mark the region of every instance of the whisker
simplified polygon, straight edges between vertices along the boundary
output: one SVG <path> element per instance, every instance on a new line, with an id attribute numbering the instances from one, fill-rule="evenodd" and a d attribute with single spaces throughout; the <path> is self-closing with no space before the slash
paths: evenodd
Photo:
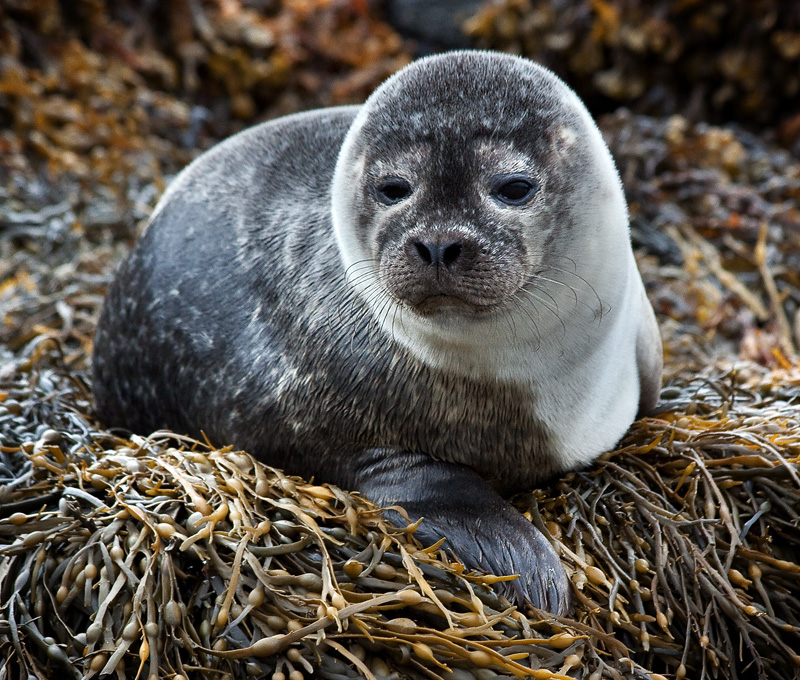
<path id="1" fill-rule="evenodd" d="M 600 319 L 603 315 L 605 306 L 601 298 L 592 284 L 588 280 L 576 273 L 571 271 L 550 265 L 543 265 L 543 270 L 551 270 L 557 272 L 563 273 L 576 278 L 585 285 L 587 289 L 591 291 L 598 303 L 600 312 Z M 570 288 L 577 296 L 577 289 L 564 282 L 542 276 L 540 272 L 532 276 L 537 277 L 543 280 L 547 280 L 555 284 Z M 587 304 L 588 309 L 592 307 Z"/>
<path id="2" fill-rule="evenodd" d="M 510 314 L 505 308 L 502 315 L 499 315 L 505 320 L 509 327 L 513 340 L 515 344 L 519 342 L 519 339 L 516 326 L 514 315 Z"/>
<path id="3" fill-rule="evenodd" d="M 551 283 L 567 289 L 571 292 L 576 307 L 581 302 L 578 295 L 578 291 L 572 286 L 563 282 L 543 276 L 539 274 L 534 274 L 527 279 L 526 284 L 529 285 L 535 285 L 536 283 L 543 282 Z M 543 290 L 543 288 L 536 286 L 536 289 Z M 567 292 L 559 290 L 553 292 Z"/>
<path id="4" fill-rule="evenodd" d="M 561 327 L 561 341 L 565 340 L 567 332 L 565 324 L 559 313 L 558 308 L 553 309 L 547 302 L 532 291 L 523 289 L 523 291 L 529 298 L 540 304 L 555 317 Z M 530 311 L 526 305 L 520 304 L 519 309 L 528 316 L 532 316 Z M 533 308 L 538 310 L 538 307 L 535 303 Z M 539 331 L 538 323 L 536 326 L 538 333 Z"/>
<path id="5" fill-rule="evenodd" d="M 503 309 L 503 316 L 507 315 L 513 318 L 515 317 L 517 312 L 521 312 L 525 316 L 532 326 L 536 339 L 536 346 L 533 351 L 537 351 L 541 348 L 542 340 L 542 336 L 538 325 L 534 316 L 526 305 L 522 304 L 522 300 L 517 300 L 513 310 L 508 307 Z M 519 338 L 515 334 L 515 340 L 519 343 L 517 346 L 523 349 L 523 345 L 519 342 Z"/>

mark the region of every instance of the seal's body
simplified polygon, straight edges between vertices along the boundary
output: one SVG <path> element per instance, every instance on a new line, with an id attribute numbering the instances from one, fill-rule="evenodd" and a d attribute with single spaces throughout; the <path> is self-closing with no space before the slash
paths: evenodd
<path id="1" fill-rule="evenodd" d="M 203 155 L 176 178 L 110 290 L 96 336 L 94 389 L 103 421 L 143 432 L 165 426 L 238 446 L 289 472 L 358 489 L 378 502 L 403 504 L 412 517 L 423 516 L 422 536 L 432 541 L 444 534 L 453 553 L 470 567 L 523 575 L 515 584 L 517 596 L 554 611 L 566 611 L 570 600 L 566 578 L 548 541 L 498 495 L 531 486 L 558 472 L 586 464 L 617 442 L 636 415 L 654 405 L 660 385 L 662 344 L 631 250 L 624 198 L 612 160 L 593 122 L 575 95 L 551 73 L 528 61 L 494 53 L 458 52 L 414 62 L 377 89 L 364 106 L 327 109 L 287 117 L 244 131 Z"/>

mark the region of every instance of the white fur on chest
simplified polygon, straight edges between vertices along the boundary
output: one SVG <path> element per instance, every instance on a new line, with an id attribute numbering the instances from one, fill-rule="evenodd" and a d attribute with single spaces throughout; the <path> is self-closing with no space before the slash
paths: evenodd
<path id="1" fill-rule="evenodd" d="M 565 470 L 585 465 L 616 444 L 635 417 L 639 402 L 639 382 L 636 358 L 636 340 L 641 316 L 641 280 L 631 257 L 627 275 L 620 283 L 619 294 L 609 301 L 604 314 L 595 316 L 589 306 L 574 308 L 560 317 L 563 325 L 540 311 L 537 333 L 525 335 L 518 332 L 523 319 L 474 322 L 454 320 L 451 328 L 436 327 L 433 332 L 427 323 L 402 310 L 385 316 L 384 330 L 422 362 L 438 370 L 479 379 L 511 383 L 530 395 L 531 414 L 545 426 L 551 436 L 552 452 Z"/>

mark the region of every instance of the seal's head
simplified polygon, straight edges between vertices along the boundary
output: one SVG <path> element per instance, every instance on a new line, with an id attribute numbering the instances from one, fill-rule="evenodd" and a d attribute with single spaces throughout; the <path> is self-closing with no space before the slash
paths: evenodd
<path id="1" fill-rule="evenodd" d="M 497 319 L 526 316 L 529 336 L 541 335 L 546 319 L 536 319 L 536 297 L 548 304 L 540 286 L 569 264 L 567 254 L 580 247 L 590 270 L 581 265 L 581 277 L 591 285 L 591 268 L 608 248 L 625 247 L 628 237 L 626 208 L 618 176 L 597 128 L 575 94 L 551 72 L 529 61 L 500 53 L 465 51 L 435 56 L 412 63 L 377 89 L 359 112 L 342 146 L 332 185 L 332 210 L 338 245 L 352 285 L 362 294 L 385 327 L 418 355 L 432 355 L 423 346 L 485 344 L 487 327 L 498 328 Z"/>

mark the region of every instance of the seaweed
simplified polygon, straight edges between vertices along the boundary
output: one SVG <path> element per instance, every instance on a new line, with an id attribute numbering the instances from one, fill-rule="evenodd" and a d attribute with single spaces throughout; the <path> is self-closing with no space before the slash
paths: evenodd
<path id="1" fill-rule="evenodd" d="M 0 122 L 0 583 L 0 678 L 92 677 L 247 678 L 585 678 L 800 678 L 800 363 L 800 166 L 789 151 L 750 131 L 698 122 L 696 110 L 657 118 L 621 109 L 598 120 L 625 184 L 638 262 L 664 336 L 666 382 L 657 411 L 635 422 L 617 448 L 591 466 L 514 499 L 517 505 L 552 541 L 572 581 L 577 606 L 573 619 L 513 607 L 491 588 L 501 577 L 467 572 L 438 546 L 419 545 L 413 532 L 388 525 L 376 507 L 355 493 L 281 474 L 240 451 L 219 449 L 172 432 L 109 432 L 94 418 L 89 373 L 93 333 L 106 287 L 173 173 L 214 142 L 255 120 L 310 106 L 355 101 L 410 58 L 410 49 L 385 25 L 371 3 L 182 1 L 144 4 L 12 0 L 0 9 Z M 775 123 L 774 98 L 788 111 L 792 98 L 767 79 L 757 84 L 769 125 Z M 532 4 L 505 2 L 484 10 L 528 17 L 512 31 L 535 30 Z M 705 3 L 678 3 L 677 18 L 710 11 Z M 607 3 L 593 3 L 592 22 L 611 15 Z M 752 29 L 759 35 L 777 30 L 768 22 Z M 747 123 L 764 121 L 736 108 Z"/>

